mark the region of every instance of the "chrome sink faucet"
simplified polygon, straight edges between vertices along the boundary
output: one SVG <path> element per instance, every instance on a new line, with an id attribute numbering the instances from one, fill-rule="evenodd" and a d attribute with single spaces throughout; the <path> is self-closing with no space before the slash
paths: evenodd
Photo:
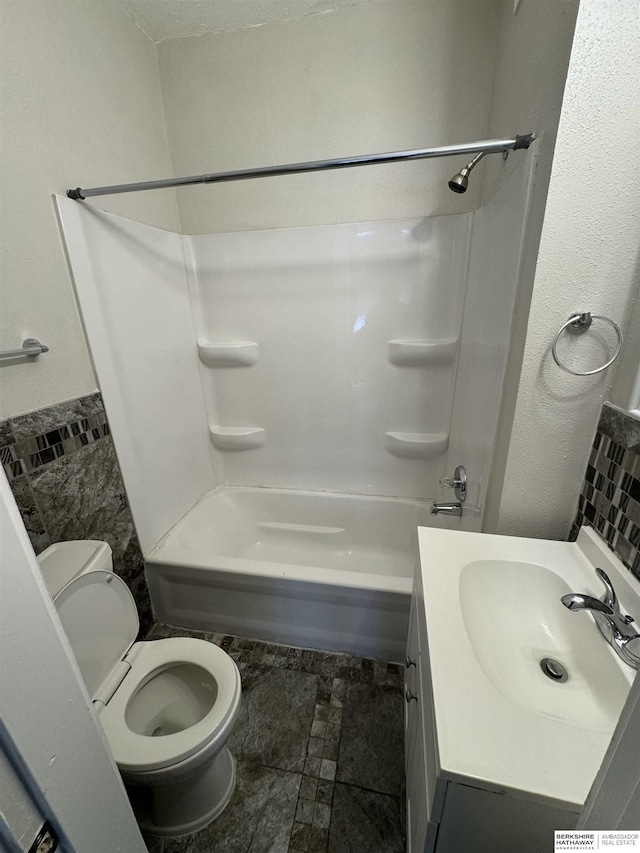
<path id="1" fill-rule="evenodd" d="M 605 586 L 605 593 L 601 599 L 597 599 L 589 595 L 573 593 L 562 596 L 561 601 L 564 606 L 573 611 L 584 610 L 591 611 L 599 630 L 621 659 L 634 669 L 640 668 L 640 633 L 630 626 L 634 621 L 633 617 L 622 615 L 616 594 L 608 575 L 600 568 L 596 568 L 596 573 Z"/>

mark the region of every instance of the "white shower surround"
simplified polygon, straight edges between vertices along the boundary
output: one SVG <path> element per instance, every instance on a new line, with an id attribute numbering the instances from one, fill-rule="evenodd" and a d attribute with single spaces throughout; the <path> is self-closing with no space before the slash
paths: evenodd
<path id="1" fill-rule="evenodd" d="M 171 623 L 397 659 L 405 642 L 416 527 L 424 524 L 479 530 L 505 367 L 534 159 L 531 152 L 499 193 L 473 215 L 182 237 L 57 198 L 78 297 L 143 553 L 156 615 Z M 383 515 L 395 516 L 396 533 L 388 532 L 388 571 L 350 573 L 350 555 L 362 548 L 356 533 L 358 515 L 367 515 L 370 532 L 381 527 Z M 428 499 L 451 497 L 438 488 L 438 477 L 463 462 L 471 479 L 463 519 L 428 516 Z M 229 527 L 258 529 L 258 536 L 236 537 L 234 548 L 224 550 Z M 342 507 L 345 524 L 335 523 L 335 508 Z M 204 600 L 227 602 L 219 607 L 201 608 Z M 238 608 L 242 587 L 251 593 Z M 184 541 L 185 529 L 194 540 L 190 548 Z M 226 500 L 228 520 L 218 513 Z"/>
<path id="2" fill-rule="evenodd" d="M 438 477 L 444 474 L 467 270 L 471 215 L 454 216 L 185 237 L 190 259 L 189 267 L 202 365 L 201 372 L 216 464 L 221 483 L 422 498 L 435 497 Z"/>

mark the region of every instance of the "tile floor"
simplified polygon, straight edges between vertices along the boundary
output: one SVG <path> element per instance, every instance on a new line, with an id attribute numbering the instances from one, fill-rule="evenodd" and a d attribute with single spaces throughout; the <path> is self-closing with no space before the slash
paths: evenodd
<path id="1" fill-rule="evenodd" d="M 405 853 L 402 668 L 386 662 L 288 647 L 217 634 L 205 634 L 156 624 L 148 635 L 149 640 L 170 636 L 195 636 L 218 644 L 234 658 L 241 673 L 243 689 L 241 711 L 228 744 L 237 761 L 237 787 L 230 803 L 220 817 L 206 829 L 182 839 L 145 838 L 150 853 Z"/>

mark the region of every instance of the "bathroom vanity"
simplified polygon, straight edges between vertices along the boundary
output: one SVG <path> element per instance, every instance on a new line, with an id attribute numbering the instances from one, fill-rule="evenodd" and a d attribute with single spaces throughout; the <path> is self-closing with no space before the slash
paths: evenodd
<path id="1" fill-rule="evenodd" d="M 409 853 L 514 853 L 541 853 L 553 850 L 553 831 L 574 828 L 583 803 L 602 760 L 635 673 L 621 661 L 598 630 L 590 613 L 569 611 L 559 598 L 573 591 L 599 597 L 605 591 L 594 570 L 601 566 L 612 581 L 623 611 L 640 618 L 640 585 L 592 530 L 582 529 L 577 543 L 555 542 L 421 528 L 419 532 L 420 555 L 414 580 L 405 672 L 405 764 L 407 783 L 407 849 Z"/>

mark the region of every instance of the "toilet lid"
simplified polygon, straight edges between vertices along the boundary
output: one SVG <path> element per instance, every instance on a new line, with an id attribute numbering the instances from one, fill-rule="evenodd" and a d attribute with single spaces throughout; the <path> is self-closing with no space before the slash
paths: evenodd
<path id="1" fill-rule="evenodd" d="M 139 629 L 139 620 L 133 596 L 121 578 L 110 572 L 99 570 L 74 578 L 57 596 L 55 604 L 64 629 L 78 664 L 89 695 L 93 698 L 114 668 L 122 659 L 135 640 Z"/>

